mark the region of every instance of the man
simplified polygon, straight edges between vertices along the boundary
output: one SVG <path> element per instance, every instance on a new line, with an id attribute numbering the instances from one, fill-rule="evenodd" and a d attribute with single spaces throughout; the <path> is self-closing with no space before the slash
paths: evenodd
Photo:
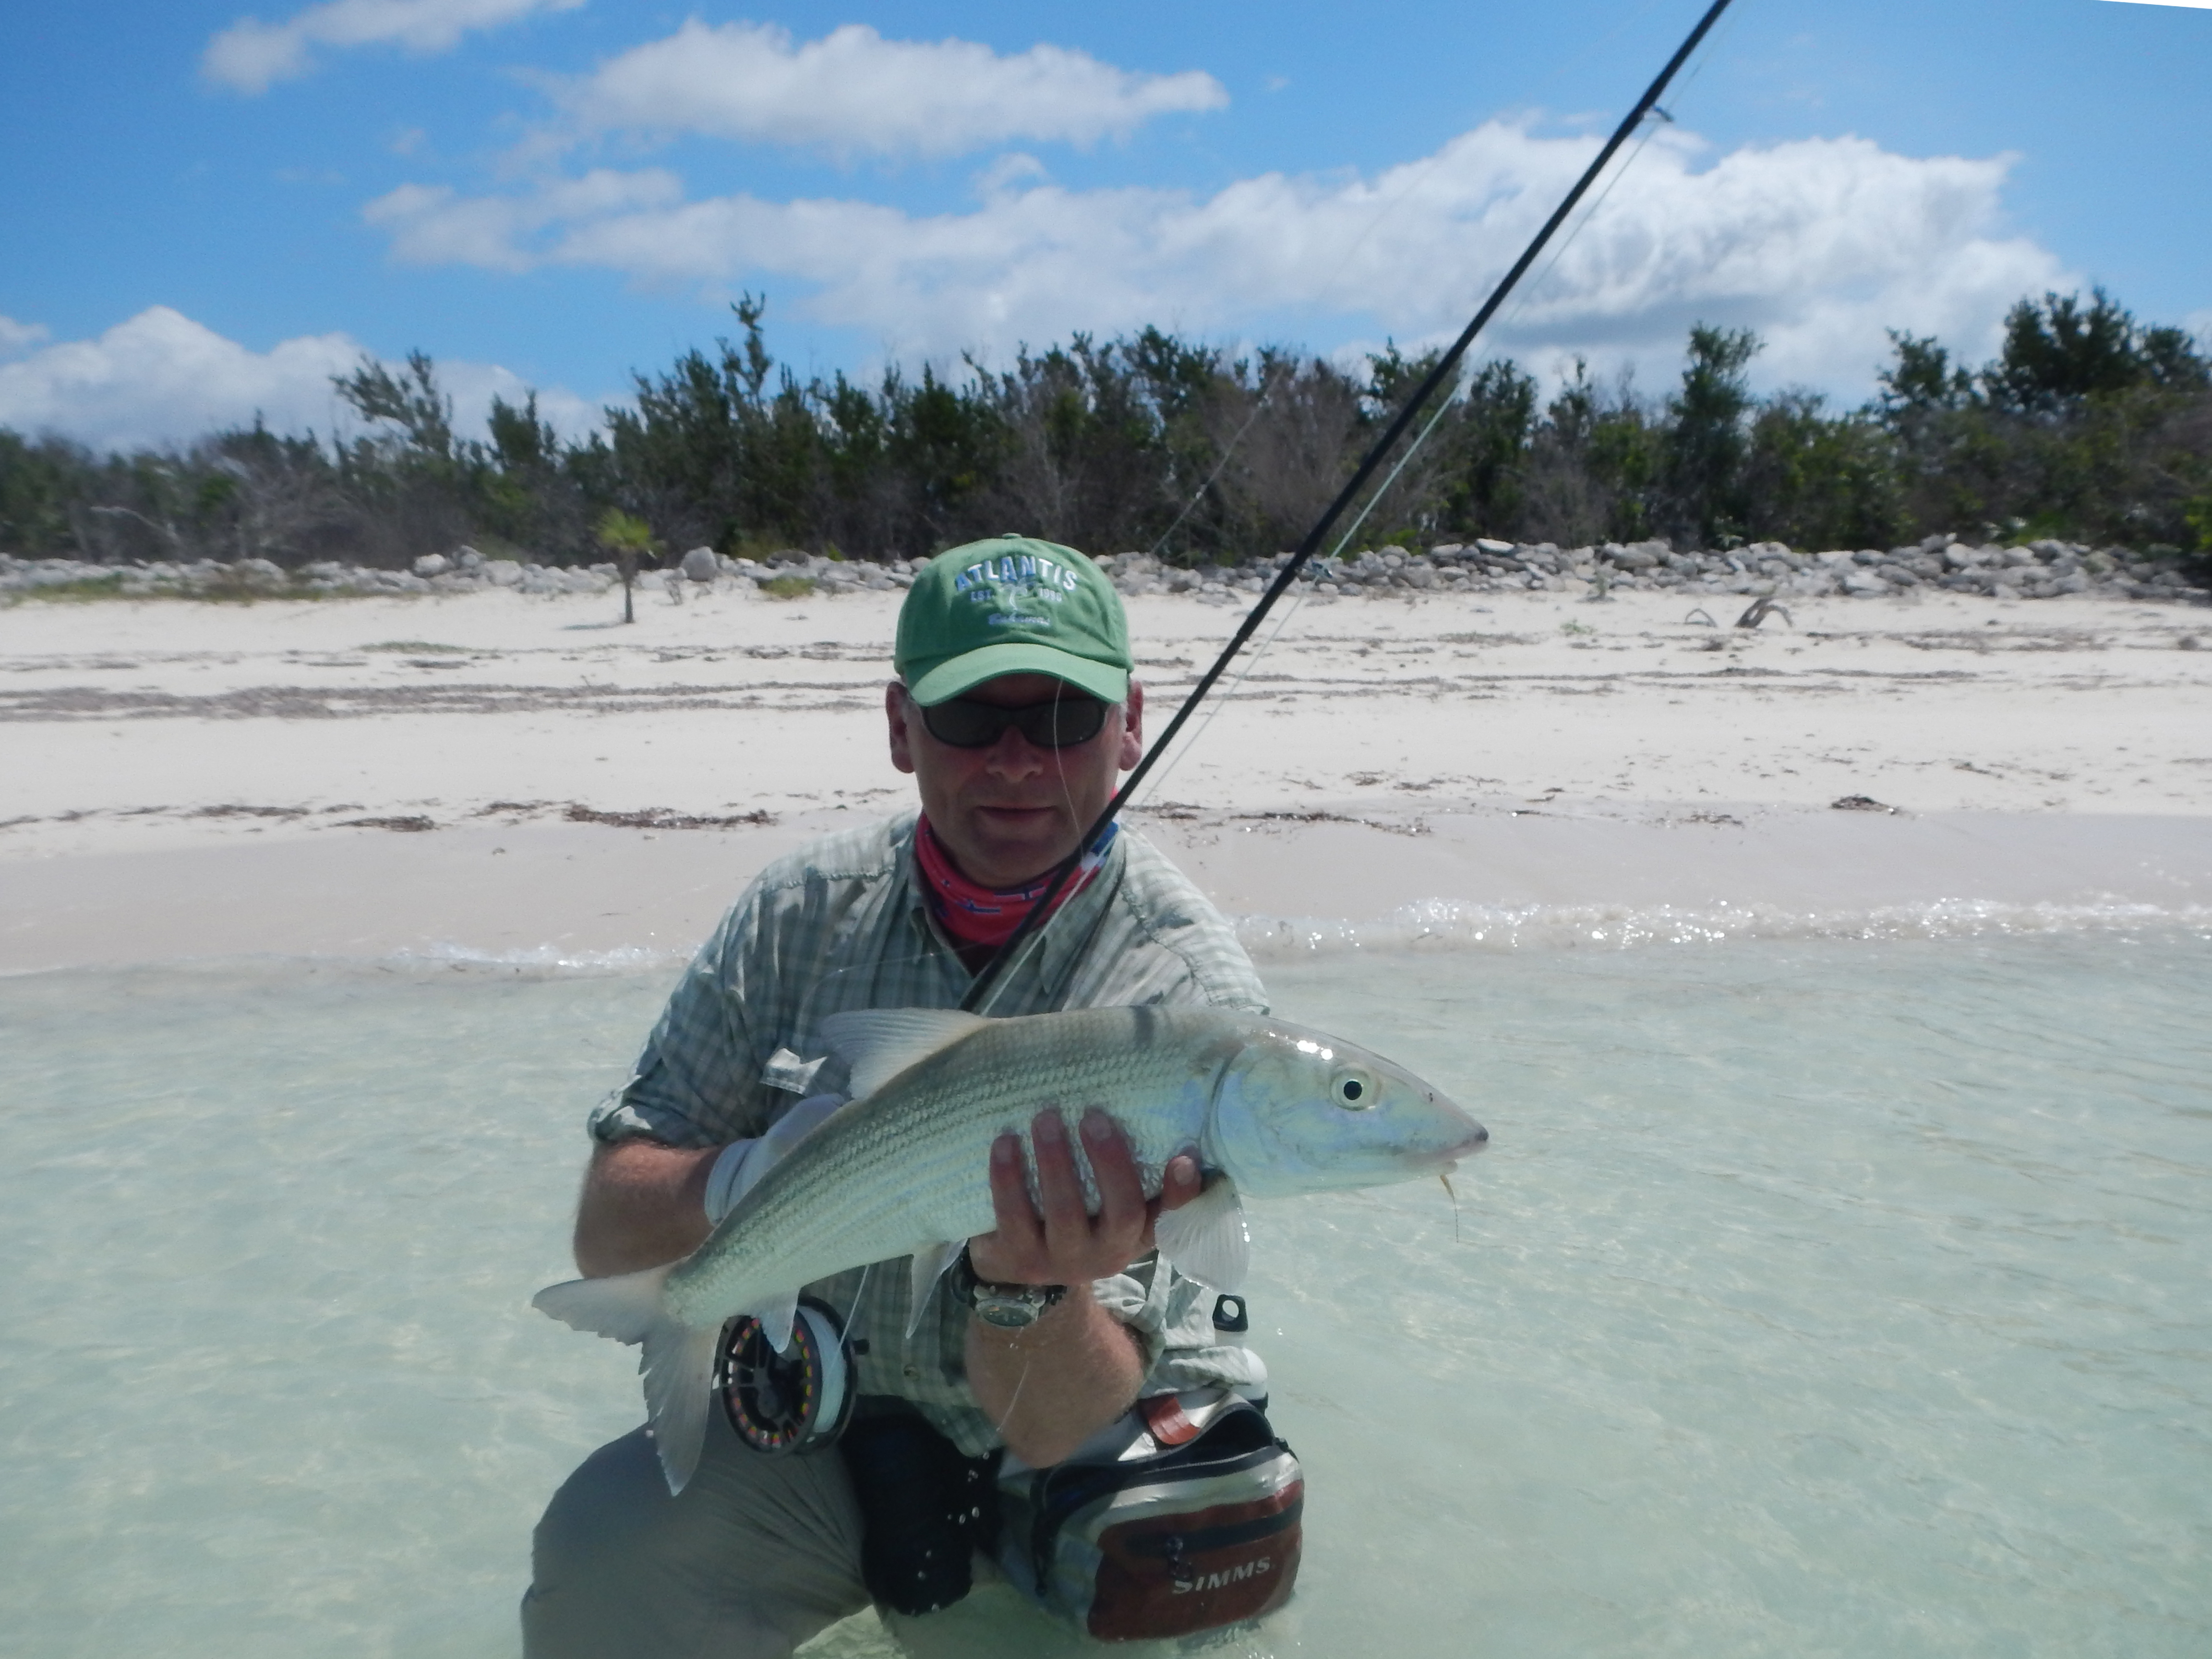
<path id="1" fill-rule="evenodd" d="M 836 1080 L 817 1031 L 828 1015 L 855 1007 L 956 1006 L 1140 756 L 1143 708 L 1119 598 L 1097 567 L 1073 549 L 1011 535 L 945 552 L 923 568 L 902 605 L 885 709 L 892 765 L 915 778 L 921 812 L 820 840 L 763 872 L 690 966 L 626 1085 L 592 1114 L 593 1154 L 579 1206 L 574 1253 L 586 1275 L 626 1273 L 688 1255 L 786 1134 L 835 1103 L 812 1091 Z M 1001 1137 L 987 1170 L 997 1225 L 969 1243 L 968 1271 L 941 1279 L 910 1336 L 908 1275 L 896 1266 L 848 1273 L 812 1287 L 854 1334 L 861 1401 L 915 1415 L 970 1459 L 1000 1447 L 1038 1468 L 1060 1461 L 1146 1392 L 1264 1382 L 1258 1358 L 1215 1336 L 1207 1297 L 1150 1255 L 1154 1217 L 1196 1194 L 1200 1176 L 1189 1157 L 1170 1162 L 1161 1195 L 1148 1205 L 1121 1132 L 1097 1113 L 1078 1124 L 1102 1200 L 1088 1214 L 1060 1115 L 1042 1111 L 1032 1125 L 1042 1206 L 1031 1205 L 1018 1137 Z M 863 1581 L 861 1505 L 836 1449 L 770 1457 L 746 1448 L 716 1413 L 698 1473 L 671 1498 L 643 1429 L 601 1449 L 569 1479 L 540 1522 L 523 1627 L 532 1659 L 592 1656 L 780 1656 L 871 1599 Z M 1053 914 L 992 986 L 985 1012 L 1007 1016 L 1078 1006 L 1170 1003 L 1265 1009 L 1262 987 L 1224 920 L 1164 858 L 1133 836 L 1116 833 L 1090 852 Z M 1035 1316 L 1011 1332 L 974 1316 L 980 1290 Z"/>

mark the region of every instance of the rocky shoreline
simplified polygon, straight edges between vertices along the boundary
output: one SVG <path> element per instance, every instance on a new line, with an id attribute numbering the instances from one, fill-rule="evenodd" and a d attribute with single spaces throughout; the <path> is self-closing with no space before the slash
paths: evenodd
<path id="1" fill-rule="evenodd" d="M 1438 544 L 1422 553 L 1389 544 L 1312 562 L 1310 599 L 1415 598 L 1425 593 L 1544 592 L 1601 599 L 1616 590 L 1762 598 L 1889 598 L 1925 588 L 2014 600 L 2075 596 L 2203 604 L 2212 598 L 2177 556 L 2044 539 L 2015 546 L 1937 534 L 1909 547 L 1804 552 L 1770 541 L 1726 550 L 1675 550 L 1665 538 L 1572 548 L 1486 540 Z M 506 588 L 529 596 L 605 592 L 620 584 L 617 565 L 554 566 L 462 547 L 397 571 L 319 561 L 289 569 L 267 559 L 115 564 L 0 555 L 0 600 L 179 598 L 207 600 L 456 594 Z M 787 599 L 910 586 L 916 562 L 843 561 L 790 550 L 760 561 L 726 557 L 702 546 L 637 580 L 680 604 L 686 592 L 707 586 Z M 1229 567 L 1182 568 L 1132 551 L 1099 559 L 1125 595 L 1188 595 L 1203 603 L 1230 605 L 1264 589 L 1291 555 Z"/>
<path id="2" fill-rule="evenodd" d="M 1562 550 L 1553 544 L 1521 544 L 1489 540 L 1439 545 L 1421 555 L 1395 545 L 1314 562 L 1318 597 L 1401 597 L 1424 592 L 1540 591 L 1600 599 L 1613 590 L 1761 596 L 1882 598 L 1926 587 L 2007 599 L 2083 595 L 2134 599 L 2204 601 L 2212 594 L 2193 583 L 2179 559 L 2045 539 L 2025 545 L 1976 544 L 1944 534 L 1896 549 L 1799 552 L 1777 542 L 1757 543 L 1730 551 L 1676 551 L 1664 538 Z M 1228 603 L 1239 589 L 1256 592 L 1289 556 L 1233 572 L 1175 569 L 1137 554 L 1106 562 L 1125 593 L 1193 592 Z"/>

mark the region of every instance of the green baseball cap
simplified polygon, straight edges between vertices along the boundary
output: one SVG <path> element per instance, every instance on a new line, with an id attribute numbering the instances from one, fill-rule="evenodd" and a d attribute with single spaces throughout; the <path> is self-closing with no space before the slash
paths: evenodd
<path id="1" fill-rule="evenodd" d="M 945 702 L 999 676 L 1025 673 L 1050 675 L 1111 703 L 1126 699 L 1133 663 L 1121 599 L 1103 570 L 1072 547 L 1010 533 L 940 553 L 918 571 L 901 610 L 895 648 L 895 667 L 914 700 L 925 708 Z"/>

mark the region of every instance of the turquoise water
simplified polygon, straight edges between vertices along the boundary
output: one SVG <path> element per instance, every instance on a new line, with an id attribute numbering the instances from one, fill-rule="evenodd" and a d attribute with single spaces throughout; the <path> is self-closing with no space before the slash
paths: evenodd
<path id="1" fill-rule="evenodd" d="M 1255 1328 L 1312 1485 L 1300 1601 L 1255 1653 L 2200 1656 L 2212 1648 L 2212 942 L 2183 934 L 1733 943 L 1718 946 L 1350 957 L 1269 968 L 1283 1012 L 1378 1047 L 1450 1088 L 1492 1127 L 1494 1149 L 1462 1171 L 1457 1212 L 1436 1184 L 1255 1208 Z M 0 1250 L 9 1279 L 0 1340 L 0 1647 L 11 1655 L 508 1655 L 535 1513 L 575 1459 L 636 1419 L 629 1357 L 528 1312 L 529 1291 L 562 1273 L 583 1109 L 622 1073 L 671 974 L 566 975 L 459 967 L 276 965 L 0 980 Z M 887 1652 L 882 1633 L 856 1624 L 827 1645 Z"/>

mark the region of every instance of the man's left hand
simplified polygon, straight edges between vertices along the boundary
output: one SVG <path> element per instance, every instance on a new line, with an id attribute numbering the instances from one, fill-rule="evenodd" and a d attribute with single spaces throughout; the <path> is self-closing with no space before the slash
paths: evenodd
<path id="1" fill-rule="evenodd" d="M 1021 1138 L 1011 1133 L 1000 1136 L 992 1147 L 989 1173 L 996 1229 L 969 1240 L 969 1261 L 978 1279 L 992 1283 L 1079 1285 L 1115 1273 L 1153 1247 L 1153 1223 L 1158 1215 L 1197 1197 L 1202 1184 L 1194 1157 L 1180 1153 L 1167 1164 L 1160 1196 L 1147 1201 L 1130 1145 L 1121 1127 L 1104 1112 L 1093 1109 L 1085 1113 L 1079 1128 L 1100 1197 L 1097 1214 L 1088 1213 L 1066 1124 L 1057 1110 L 1038 1113 L 1031 1126 L 1041 1204 L 1032 1204 L 1025 1179 Z"/>

